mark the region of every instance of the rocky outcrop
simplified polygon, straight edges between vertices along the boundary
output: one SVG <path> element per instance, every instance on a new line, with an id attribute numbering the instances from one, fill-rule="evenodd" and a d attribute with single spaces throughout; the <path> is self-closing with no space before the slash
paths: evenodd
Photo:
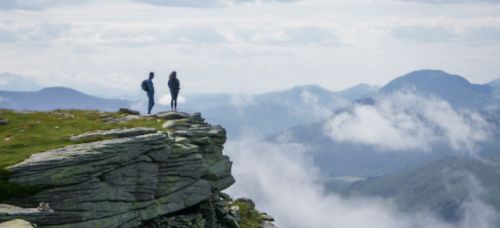
<path id="1" fill-rule="evenodd" d="M 0 204 L 0 216 L 5 217 L 6 217 L 10 216 L 14 218 L 14 217 L 27 215 L 32 217 L 37 216 L 43 216 L 48 214 L 53 213 L 53 210 L 48 207 L 42 208 L 23 208 L 10 205 L 2 204 Z M 46 203 L 41 203 L 42 206 Z"/>
<path id="2" fill-rule="evenodd" d="M 46 207 L 32 208 L 23 208 L 4 204 L 0 204 L 0 217 L 7 222 L 0 223 L 0 228 L 4 227 L 5 228 L 11 227 L 14 228 L 30 227 L 34 227 L 32 224 L 24 220 L 18 219 L 19 217 L 39 218 L 45 216 L 54 212 L 54 211 L 47 206 Z M 41 203 L 40 206 L 44 205 L 45 207 L 46 203 Z"/>
<path id="3" fill-rule="evenodd" d="M 30 222 L 23 220 L 19 219 L 16 219 L 12 220 L 0 223 L 0 228 L 33 228 L 36 226 L 33 226 Z"/>
<path id="4" fill-rule="evenodd" d="M 186 227 L 227 227 L 232 217 L 215 205 L 220 199 L 220 191 L 232 185 L 235 181 L 231 174 L 231 160 L 223 154 L 223 145 L 226 140 L 226 132 L 222 127 L 210 125 L 199 114 L 173 113 L 160 113 L 155 117 L 166 121 L 162 131 L 144 128 L 130 129 L 119 129 L 90 133 L 70 138 L 75 142 L 84 142 L 105 139 L 100 141 L 78 144 L 59 149 L 36 154 L 22 162 L 7 168 L 11 173 L 10 181 L 20 184 L 35 185 L 43 189 L 38 194 L 22 199 L 11 199 L 7 203 L 21 207 L 33 207 L 42 202 L 50 203 L 51 213 L 36 216 L 18 215 L 17 217 L 45 227 L 133 227 L 160 224 L 182 224 Z M 0 221 L 6 221 L 13 218 L 0 214 Z"/>
<path id="5" fill-rule="evenodd" d="M 120 108 L 118 112 L 118 113 L 122 114 L 133 115 L 140 115 L 140 112 L 135 110 L 133 110 L 126 108 Z"/>
<path id="6" fill-rule="evenodd" d="M 105 131 L 98 131 L 70 137 L 70 141 L 74 142 L 78 142 L 93 141 L 104 138 L 123 138 L 136 136 L 156 133 L 156 130 L 152 128 L 134 128 L 132 129 L 116 129 Z"/>

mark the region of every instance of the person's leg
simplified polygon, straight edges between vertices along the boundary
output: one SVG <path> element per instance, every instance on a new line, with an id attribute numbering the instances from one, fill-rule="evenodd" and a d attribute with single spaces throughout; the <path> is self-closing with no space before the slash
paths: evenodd
<path id="1" fill-rule="evenodd" d="M 152 109 L 154 105 L 154 94 L 148 94 L 149 103 L 148 108 L 148 114 L 151 114 Z"/>
<path id="2" fill-rule="evenodd" d="M 178 93 L 175 93 L 174 100 L 174 110 L 177 110 L 177 103 Z"/>
<path id="3" fill-rule="evenodd" d="M 151 110 L 151 98 L 148 93 L 148 109 L 147 114 L 150 114 Z"/>
<path id="4" fill-rule="evenodd" d="M 171 93 L 171 111 L 175 110 L 174 109 L 174 95 L 175 94 Z"/>

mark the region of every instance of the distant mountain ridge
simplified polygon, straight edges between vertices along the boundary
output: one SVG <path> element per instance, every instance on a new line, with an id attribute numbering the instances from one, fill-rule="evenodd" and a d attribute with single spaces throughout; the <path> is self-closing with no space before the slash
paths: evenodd
<path id="1" fill-rule="evenodd" d="M 76 90 L 64 87 L 50 87 L 34 92 L 24 92 L 0 91 L 0 108 L 6 109 L 19 110 L 41 111 L 45 111 L 57 109 L 81 109 L 88 110 L 90 109 L 104 111 L 115 111 L 120 108 L 127 107 L 130 105 L 128 101 L 116 99 L 104 99 L 82 93 Z"/>
<path id="2" fill-rule="evenodd" d="M 356 100 L 361 99 L 374 93 L 377 92 L 380 87 L 362 83 L 341 91 L 337 92 L 338 95 L 347 99 L 352 100 Z"/>
<path id="3" fill-rule="evenodd" d="M 431 95 L 443 99 L 455 107 L 464 108 L 480 108 L 490 103 L 493 90 L 491 86 L 485 85 L 473 84 L 461 76 L 450 74 L 440 70 L 419 70 L 406 74 L 391 81 L 380 89 L 380 94 L 389 94 L 403 90 L 415 90 L 415 92 L 424 95 Z"/>
<path id="4" fill-rule="evenodd" d="M 498 78 L 488 83 L 488 85 L 493 87 L 497 89 L 500 89 L 500 78 Z"/>
<path id="5" fill-rule="evenodd" d="M 205 113 L 206 118 L 212 122 L 226 126 L 229 136 L 238 137 L 249 133 L 264 137 L 301 124 L 309 124 L 324 119 L 327 112 L 337 110 L 351 105 L 351 101 L 333 92 L 318 85 L 306 85 L 302 86 L 296 86 L 290 89 L 283 90 L 254 95 L 240 94 L 222 94 L 187 97 L 187 102 L 181 107 L 188 111 L 192 112 L 196 111 Z"/>
<path id="6" fill-rule="evenodd" d="M 500 199 L 497 194 L 500 184 L 497 177 L 500 175 L 500 167 L 497 165 L 500 160 L 500 155 L 496 154 L 491 154 L 484 158 L 487 162 L 475 158 L 459 157 L 447 157 L 433 161 L 421 166 L 384 176 L 369 178 L 365 180 L 356 182 L 348 189 L 344 191 L 344 195 L 371 197 L 380 197 L 393 200 L 402 211 L 411 212 L 417 211 L 423 208 L 429 208 L 444 219 L 450 222 L 456 222 L 463 217 L 464 205 L 474 200 L 479 201 L 488 205 L 498 212 L 500 209 Z"/>
<path id="7" fill-rule="evenodd" d="M 420 94 L 436 96 L 447 101 L 455 107 L 474 108 L 479 108 L 491 103 L 491 97 L 500 97 L 498 91 L 492 96 L 493 88 L 489 85 L 478 85 L 472 84 L 462 77 L 437 70 L 419 70 L 395 79 L 381 88 L 366 84 L 359 84 L 341 91 L 331 91 L 318 85 L 301 85 L 289 89 L 253 95 L 243 94 L 208 94 L 186 95 L 186 102 L 180 105 L 180 109 L 193 112 L 204 112 L 207 118 L 213 122 L 225 125 L 230 135 L 235 136 L 248 132 L 253 132 L 259 135 L 268 136 L 299 125 L 306 125 L 322 120 L 331 113 L 350 107 L 354 101 L 364 104 L 373 104 L 377 96 L 392 93 L 403 90 L 413 89 Z M 71 108 L 86 109 L 96 109 L 106 111 L 113 111 L 121 107 L 129 107 L 130 103 L 124 100 L 110 99 L 103 99 L 81 93 L 71 89 L 59 87 L 44 89 L 37 92 L 22 92 L 0 91 L 0 108 L 20 110 L 43 110 Z M 134 108 L 145 109 L 145 97 L 140 97 Z M 167 106 L 158 104 L 153 111 L 166 110 Z"/>
<path id="8" fill-rule="evenodd" d="M 306 145 L 309 149 L 317 165 L 327 177 L 350 176 L 365 177 L 383 175 L 396 172 L 410 167 L 414 167 L 456 153 L 449 145 L 441 144 L 436 144 L 433 153 L 426 152 L 417 148 L 410 151 L 400 151 L 388 153 L 385 149 L 373 145 L 347 141 L 337 141 L 325 134 L 324 127 L 329 121 L 318 121 L 318 122 L 294 127 L 269 138 L 272 140 L 277 139 L 282 135 L 286 135 L 292 141 Z M 500 113 L 499 108 L 490 108 L 497 102 L 492 94 L 493 88 L 488 85 L 481 85 L 473 84 L 460 76 L 449 74 L 443 71 L 427 70 L 422 70 L 409 73 L 393 80 L 372 95 L 356 101 L 356 106 L 373 106 L 387 97 L 401 91 L 409 90 L 419 96 L 433 96 L 444 100 L 451 104 L 457 112 L 463 108 L 478 112 L 487 122 L 494 129 L 500 129 L 500 123 L 496 120 Z M 499 146 L 497 142 L 500 137 L 500 133 L 495 130 L 491 140 L 485 141 L 476 149 L 481 152 L 493 151 Z M 351 112 L 352 106 L 334 113 L 335 116 Z"/>

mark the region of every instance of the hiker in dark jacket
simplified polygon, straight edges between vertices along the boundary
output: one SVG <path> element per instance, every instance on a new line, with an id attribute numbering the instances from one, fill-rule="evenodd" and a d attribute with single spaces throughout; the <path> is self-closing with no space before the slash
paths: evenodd
<path id="1" fill-rule="evenodd" d="M 145 88 L 143 88 L 147 93 L 148 98 L 149 102 L 148 107 L 148 114 L 151 114 L 151 111 L 154 105 L 155 105 L 154 98 L 154 86 L 152 81 L 154 77 L 154 72 L 150 72 L 149 75 L 149 79 L 145 81 Z"/>
<path id="2" fill-rule="evenodd" d="M 178 110 L 177 109 L 177 100 L 180 88 L 180 83 L 176 75 L 176 71 L 174 71 L 170 74 L 168 84 L 170 90 L 171 96 L 171 109 L 174 111 Z"/>

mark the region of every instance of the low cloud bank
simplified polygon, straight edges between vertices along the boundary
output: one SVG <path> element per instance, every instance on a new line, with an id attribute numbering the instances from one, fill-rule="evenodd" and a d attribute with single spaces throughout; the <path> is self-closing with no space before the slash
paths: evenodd
<path id="1" fill-rule="evenodd" d="M 229 191 L 232 195 L 239 197 L 249 197 L 254 199 L 259 209 L 266 211 L 275 217 L 279 227 L 296 228 L 325 227 L 345 228 L 358 227 L 391 228 L 408 228 L 417 227 L 448 228 L 455 227 L 464 228 L 469 227 L 488 228 L 493 227 L 496 220 L 496 213 L 491 208 L 475 199 L 464 205 L 464 217 L 459 224 L 448 224 L 425 212 L 408 215 L 398 212 L 391 203 L 380 199 L 367 198 L 345 199 L 336 194 L 326 192 L 319 180 L 319 170 L 315 168 L 303 145 L 292 143 L 284 143 L 274 144 L 252 140 L 229 142 L 226 150 L 234 161 L 233 172 L 237 182 Z"/>
<path id="2" fill-rule="evenodd" d="M 171 102 L 171 95 L 169 94 L 164 94 L 166 95 L 161 95 L 157 102 L 161 105 L 170 106 Z M 178 104 L 182 104 L 186 102 L 186 100 L 184 96 L 180 95 L 178 97 Z"/>
<path id="3" fill-rule="evenodd" d="M 342 113 L 331 118 L 325 127 L 325 134 L 338 141 L 367 144 L 376 146 L 388 151 L 415 150 L 429 151 L 437 145 L 447 145 L 454 150 L 465 153 L 473 153 L 477 148 L 478 143 L 486 141 L 489 137 L 490 131 L 488 124 L 479 113 L 474 111 L 456 110 L 447 102 L 438 98 L 421 96 L 409 91 L 397 93 L 383 97 L 373 105 L 355 105 L 351 111 Z"/>
<path id="4" fill-rule="evenodd" d="M 230 96 L 229 104 L 237 110 L 238 114 L 243 114 L 245 109 L 246 108 L 253 105 L 256 105 L 256 103 L 254 95 L 246 94 L 235 94 Z"/>
<path id="5" fill-rule="evenodd" d="M 334 110 L 344 108 L 350 106 L 350 102 L 346 99 L 339 97 L 335 97 L 330 103 L 326 105 L 321 102 L 319 96 L 307 90 L 305 90 L 300 94 L 301 102 L 302 106 L 291 105 L 292 108 L 291 115 L 302 116 L 308 117 L 312 119 L 318 120 L 322 120 L 327 119 L 332 116 Z"/>
<path id="6" fill-rule="evenodd" d="M 280 2 L 284 3 L 291 2 L 295 2 L 298 0 L 133 0 L 133 1 L 160 6 L 181 7 L 189 7 L 204 8 L 219 7 L 232 5 L 244 3 L 257 3 Z"/>
<path id="7" fill-rule="evenodd" d="M 33 77 L 28 77 L 26 76 L 9 73 L 0 73 L 0 90 L 13 91 L 35 91 L 40 89 L 41 88 L 35 81 Z"/>
<path id="8" fill-rule="evenodd" d="M 90 0 L 2 0 L 0 3 L 0 10 L 15 10 L 19 9 L 24 10 L 40 10 L 45 9 L 51 7 L 62 5 L 82 4 L 87 2 Z"/>

